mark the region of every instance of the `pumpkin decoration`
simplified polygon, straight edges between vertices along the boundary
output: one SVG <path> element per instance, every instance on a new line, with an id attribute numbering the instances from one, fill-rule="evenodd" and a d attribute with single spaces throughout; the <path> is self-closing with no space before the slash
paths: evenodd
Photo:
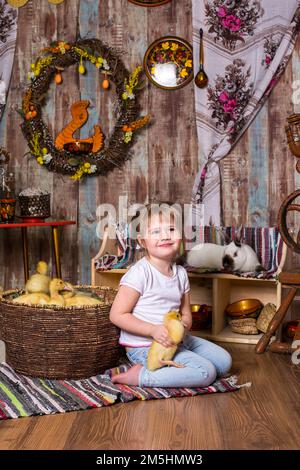
<path id="1" fill-rule="evenodd" d="M 102 82 L 102 88 L 106 90 L 109 89 L 110 85 L 110 83 L 107 77 L 107 75 L 105 72 L 105 77 Z"/>
<path id="2" fill-rule="evenodd" d="M 60 72 L 58 72 L 55 76 L 55 81 L 57 85 L 61 84 L 62 82 L 62 76 Z"/>
<path id="3" fill-rule="evenodd" d="M 77 141 L 79 143 L 93 143 L 92 152 L 94 153 L 98 152 L 102 148 L 104 140 L 104 136 L 100 126 L 94 125 L 94 134 L 92 137 L 85 139 L 74 139 L 73 137 L 74 133 L 84 125 L 88 119 L 88 113 L 87 109 L 90 104 L 89 100 L 81 100 L 83 101 L 78 101 L 72 104 L 71 109 L 72 120 L 58 135 L 55 141 L 55 145 L 57 149 L 62 150 L 66 144 Z"/>

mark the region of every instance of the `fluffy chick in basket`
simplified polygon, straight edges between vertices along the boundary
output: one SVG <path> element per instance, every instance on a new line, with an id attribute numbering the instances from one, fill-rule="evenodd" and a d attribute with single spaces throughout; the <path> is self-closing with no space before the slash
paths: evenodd
<path id="1" fill-rule="evenodd" d="M 149 350 L 147 362 L 147 368 L 152 371 L 160 368 L 166 365 L 177 367 L 184 367 L 184 366 L 173 361 L 172 359 L 177 349 L 177 345 L 182 341 L 184 334 L 184 327 L 181 321 L 181 314 L 177 311 L 170 311 L 164 316 L 164 320 L 163 324 L 167 329 L 170 337 L 175 344 L 174 346 L 170 347 L 165 347 L 159 343 L 154 340 L 151 345 Z"/>
<path id="2" fill-rule="evenodd" d="M 49 294 L 50 277 L 47 275 L 48 271 L 48 264 L 44 261 L 39 261 L 36 268 L 36 273 L 31 276 L 28 280 L 25 285 L 25 290 L 27 294 L 36 293 L 42 293 Z"/>
<path id="3" fill-rule="evenodd" d="M 52 305 L 65 306 L 65 301 L 63 297 L 60 293 L 61 291 L 70 289 L 65 282 L 57 278 L 53 278 L 50 283 L 50 296 L 43 293 L 35 293 L 25 294 L 13 299 L 13 303 L 18 303 L 30 305 Z"/>
<path id="4" fill-rule="evenodd" d="M 91 306 L 100 304 L 104 303 L 101 300 L 97 299 L 91 297 L 92 293 L 79 291 L 81 293 L 76 293 L 77 289 L 73 289 L 75 288 L 68 282 L 64 282 L 67 287 L 61 294 L 64 299 L 65 303 L 65 306 L 69 307 L 74 306 Z"/>
<path id="5" fill-rule="evenodd" d="M 64 298 L 66 307 L 77 306 L 91 306 L 96 305 L 103 304 L 103 301 L 93 298 L 87 295 L 78 295 L 76 293 L 73 297 L 69 298 Z"/>

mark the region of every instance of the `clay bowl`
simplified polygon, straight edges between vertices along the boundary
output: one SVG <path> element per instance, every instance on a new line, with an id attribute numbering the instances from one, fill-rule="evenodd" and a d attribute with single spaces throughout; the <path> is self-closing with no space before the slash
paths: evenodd
<path id="1" fill-rule="evenodd" d="M 92 150 L 93 146 L 93 142 L 85 142 L 78 140 L 70 142 L 64 144 L 64 150 L 74 154 L 89 154 Z"/>
<path id="2" fill-rule="evenodd" d="M 260 300 L 256 299 L 245 299 L 229 304 L 226 308 L 225 312 L 230 318 L 246 317 L 253 317 L 257 316 L 260 311 L 263 307 L 263 305 Z"/>

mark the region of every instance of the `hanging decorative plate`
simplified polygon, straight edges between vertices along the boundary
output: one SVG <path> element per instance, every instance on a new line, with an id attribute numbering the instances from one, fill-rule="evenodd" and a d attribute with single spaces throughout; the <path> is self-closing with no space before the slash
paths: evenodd
<path id="1" fill-rule="evenodd" d="M 180 38 L 173 36 L 165 36 L 153 42 L 148 48 L 144 57 L 144 68 L 147 76 L 153 84 L 162 89 L 178 89 L 188 84 L 193 79 L 193 55 L 191 45 L 186 41 Z"/>
<path id="2" fill-rule="evenodd" d="M 170 2 L 172 0 L 129 0 L 129 2 L 130 2 L 137 5 L 147 7 L 153 7 L 162 5 Z"/>
<path id="3" fill-rule="evenodd" d="M 6 0 L 8 4 L 15 8 L 18 8 L 23 6 L 28 3 L 29 0 Z M 50 3 L 55 4 L 59 4 L 63 2 L 65 0 L 48 0 L 49 2 Z"/>

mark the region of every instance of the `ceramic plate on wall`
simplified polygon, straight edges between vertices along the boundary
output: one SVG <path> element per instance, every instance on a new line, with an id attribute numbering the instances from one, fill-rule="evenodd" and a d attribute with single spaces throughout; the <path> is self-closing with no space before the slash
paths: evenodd
<path id="1" fill-rule="evenodd" d="M 173 36 L 165 36 L 153 42 L 148 48 L 144 57 L 144 66 L 145 72 L 150 81 L 159 88 L 168 89 L 178 89 L 188 84 L 193 79 L 193 55 L 191 45 L 186 41 L 180 38 Z"/>
<path id="2" fill-rule="evenodd" d="M 129 0 L 129 2 L 130 2 L 137 5 L 147 7 L 153 7 L 162 5 L 170 2 L 172 0 Z"/>

